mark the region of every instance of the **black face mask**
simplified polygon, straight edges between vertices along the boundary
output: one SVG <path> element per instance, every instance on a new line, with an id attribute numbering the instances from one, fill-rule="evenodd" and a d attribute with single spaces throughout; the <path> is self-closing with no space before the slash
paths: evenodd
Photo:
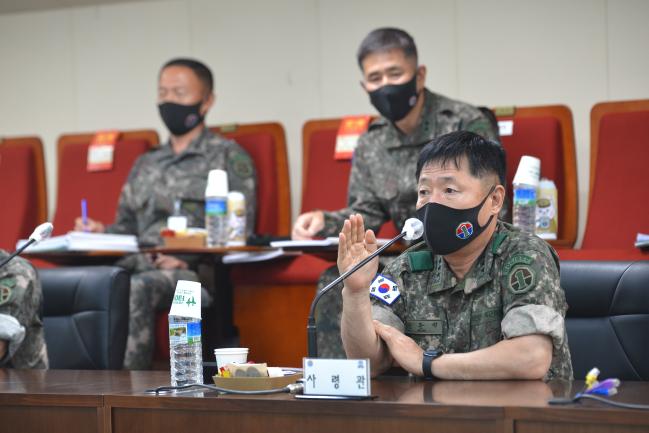
<path id="1" fill-rule="evenodd" d="M 203 121 L 203 117 L 200 113 L 201 102 L 194 105 L 185 105 L 169 102 L 158 104 L 160 115 L 165 125 L 174 136 L 182 136 L 191 130 Z"/>
<path id="2" fill-rule="evenodd" d="M 418 96 L 416 86 L 417 73 L 409 82 L 401 84 L 385 85 L 369 93 L 371 103 L 381 114 L 392 122 L 396 122 L 404 118 L 412 109 L 416 104 Z"/>
<path id="3" fill-rule="evenodd" d="M 467 245 L 480 235 L 493 219 L 493 214 L 484 226 L 480 226 L 478 222 L 478 215 L 489 195 L 494 191 L 495 185 L 483 200 L 476 207 L 465 209 L 456 209 L 437 203 L 428 203 L 417 210 L 415 215 L 424 223 L 424 239 L 434 254 L 445 255 L 453 253 Z"/>

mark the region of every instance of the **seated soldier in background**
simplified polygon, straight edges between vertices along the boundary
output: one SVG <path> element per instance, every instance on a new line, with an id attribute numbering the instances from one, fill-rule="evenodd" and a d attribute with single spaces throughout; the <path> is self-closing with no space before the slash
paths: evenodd
<path id="1" fill-rule="evenodd" d="M 564 293 L 560 286 L 558 256 L 546 242 L 498 220 L 505 195 L 505 154 L 502 147 L 475 134 L 461 131 L 439 137 L 424 147 L 417 163 L 417 217 L 424 223 L 424 241 L 413 246 L 392 262 L 377 276 L 378 260 L 375 259 L 344 281 L 341 331 L 346 354 L 352 358 L 370 358 L 373 374 L 379 374 L 394 364 L 415 375 L 445 379 L 572 379 L 572 370 L 564 319 L 567 306 Z M 344 224 L 340 239 L 338 266 L 341 274 L 377 249 L 375 234 L 370 230 L 365 231 L 362 216 L 353 214 Z M 378 285 L 389 287 L 389 297 L 377 289 Z"/>
<path id="2" fill-rule="evenodd" d="M 256 199 L 255 170 L 252 160 L 246 151 L 233 141 L 212 133 L 206 128 L 204 120 L 215 99 L 212 73 L 205 65 L 195 60 L 182 58 L 168 61 L 160 71 L 158 89 L 158 108 L 163 121 L 170 132 L 170 139 L 166 144 L 143 155 L 136 161 L 122 190 L 114 224 L 105 227 L 101 222 L 90 220 L 85 227 L 81 218 L 77 218 L 75 230 L 137 235 L 140 244 L 157 245 L 161 243 L 160 230 L 166 227 L 168 217 L 174 213 L 174 202 L 179 201 L 181 214 L 187 217 L 188 227 L 205 227 L 204 196 L 209 171 L 215 169 L 227 170 L 230 190 L 242 192 L 246 199 L 247 230 L 252 230 L 255 221 Z M 187 261 L 175 256 L 159 254 L 155 256 L 138 254 L 127 257 L 116 264 L 131 272 L 131 286 L 129 332 L 124 363 L 124 368 L 136 370 L 149 368 L 152 360 L 154 337 L 154 312 L 170 308 L 176 283 L 179 279 L 198 281 L 198 277 Z"/>
<path id="3" fill-rule="evenodd" d="M 392 28 L 379 28 L 369 33 L 362 42 L 357 52 L 357 61 L 363 75 L 362 86 L 368 94 L 371 102 L 381 116 L 370 124 L 368 131 L 360 137 L 353 157 L 348 190 L 348 207 L 334 212 L 313 211 L 300 215 L 293 226 L 292 238 L 297 240 L 318 237 L 337 236 L 345 219 L 352 213 L 362 214 L 367 227 L 375 231 L 391 219 L 399 232 L 406 220 L 414 215 L 416 200 L 416 186 L 415 169 L 418 156 L 424 145 L 435 137 L 456 130 L 467 130 L 498 141 L 498 131 L 477 107 L 431 92 L 425 86 L 427 67 L 418 63 L 417 49 L 413 38 L 403 30 Z M 341 285 L 321 299 L 317 312 L 319 353 L 324 357 L 344 357 L 340 336 Z M 335 266 L 323 272 L 318 283 L 319 291 L 338 276 Z"/>
<path id="4" fill-rule="evenodd" d="M 48 359 L 41 316 L 42 294 L 40 281 L 37 273 L 33 266 L 25 260 L 17 257 L 0 269 L 0 368 L 9 367 L 24 369 L 29 368 L 48 368 Z M 6 252 L 0 249 L 0 262 L 4 260 L 10 255 Z"/>

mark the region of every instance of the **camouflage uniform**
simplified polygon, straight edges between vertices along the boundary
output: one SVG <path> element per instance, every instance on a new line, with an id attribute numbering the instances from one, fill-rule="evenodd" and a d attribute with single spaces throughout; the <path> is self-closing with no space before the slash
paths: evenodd
<path id="1" fill-rule="evenodd" d="M 20 258 L 15 258 L 10 263 L 0 270 L 0 339 L 8 342 L 6 355 L 0 362 L 0 367 L 7 366 L 18 368 L 48 368 L 48 360 L 41 317 L 42 294 L 40 281 L 34 268 L 30 263 Z M 6 259 L 9 255 L 4 251 L 0 250 L 0 261 Z"/>
<path id="2" fill-rule="evenodd" d="M 208 174 L 211 169 L 222 169 L 228 172 L 229 190 L 242 192 L 246 198 L 247 230 L 251 231 L 254 226 L 256 212 L 255 170 L 251 157 L 237 143 L 214 134 L 206 129 L 181 153 L 175 155 L 169 143 L 142 156 L 135 163 L 121 192 L 115 223 L 106 228 L 107 233 L 136 234 L 141 245 L 158 245 L 162 242 L 159 233 L 166 225 L 168 216 L 173 214 L 175 200 L 181 200 L 181 215 L 187 217 L 188 227 L 205 227 L 204 197 Z M 177 280 L 199 281 L 196 272 L 189 270 L 159 270 L 143 255 L 127 256 L 116 264 L 132 273 L 131 282 L 129 330 L 124 366 L 129 369 L 147 369 L 150 365 L 153 351 L 155 312 L 169 309 Z"/>
<path id="3" fill-rule="evenodd" d="M 376 231 L 387 221 L 392 220 L 396 228 L 400 231 L 406 219 L 414 216 L 417 197 L 416 165 L 421 149 L 435 137 L 458 130 L 471 131 L 498 142 L 498 135 L 491 123 L 477 107 L 424 90 L 424 105 L 417 128 L 411 135 L 404 135 L 388 120 L 381 117 L 371 123 L 367 132 L 360 137 L 353 158 L 348 191 L 348 207 L 334 212 L 324 212 L 325 226 L 318 236 L 337 236 L 346 218 L 354 212 L 363 215 L 366 228 Z M 341 285 L 321 299 L 317 309 L 318 325 L 318 349 L 321 356 L 337 358 L 345 357 L 340 336 L 340 319 L 342 307 Z M 318 291 L 339 276 L 335 266 L 323 272 L 318 283 Z"/>
<path id="4" fill-rule="evenodd" d="M 545 379 L 572 379 L 572 370 L 564 319 L 567 306 L 564 293 L 560 286 L 558 257 L 552 248 L 538 237 L 526 234 L 508 224 L 499 222 L 496 230 L 485 250 L 462 280 L 458 281 L 442 257 L 433 255 L 424 242 L 417 244 L 401 255 L 385 268 L 381 274 L 395 283 L 401 295 L 390 305 L 372 295 L 373 317 L 400 330 L 415 340 L 423 349 L 440 348 L 446 353 L 473 351 L 493 345 L 502 340 L 532 334 L 548 335 L 554 344 L 552 362 Z"/>

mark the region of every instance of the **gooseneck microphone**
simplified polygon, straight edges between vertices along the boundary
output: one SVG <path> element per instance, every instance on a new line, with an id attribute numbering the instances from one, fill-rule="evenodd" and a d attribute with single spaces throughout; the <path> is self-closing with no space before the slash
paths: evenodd
<path id="1" fill-rule="evenodd" d="M 53 230 L 53 226 L 49 221 L 38 226 L 29 237 L 29 240 L 22 246 L 9 256 L 0 264 L 0 268 L 4 267 L 8 263 L 15 257 L 17 256 L 30 246 L 43 240 L 49 237 Z"/>
<path id="2" fill-rule="evenodd" d="M 342 281 L 362 267 L 386 249 L 399 240 L 403 238 L 407 240 L 414 240 L 419 238 L 423 235 L 424 229 L 423 223 L 419 220 L 415 218 L 411 218 L 405 221 L 404 226 L 401 233 L 380 247 L 374 252 L 345 272 L 317 293 L 312 302 L 309 312 L 307 328 L 307 339 L 308 357 L 314 358 L 318 356 L 317 343 L 317 327 L 315 319 L 315 309 L 319 301 L 325 294 Z"/>

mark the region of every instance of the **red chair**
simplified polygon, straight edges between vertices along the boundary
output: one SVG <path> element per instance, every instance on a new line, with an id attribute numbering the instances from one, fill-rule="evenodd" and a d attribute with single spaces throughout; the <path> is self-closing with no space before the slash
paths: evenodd
<path id="1" fill-rule="evenodd" d="M 289 236 L 291 228 L 291 214 L 290 191 L 287 150 L 284 129 L 280 123 L 260 123 L 258 124 L 237 124 L 218 126 L 209 129 L 214 132 L 234 140 L 248 152 L 253 160 L 256 168 L 257 182 L 257 218 L 254 233 L 276 236 Z"/>
<path id="2" fill-rule="evenodd" d="M 559 224 L 557 240 L 549 242 L 556 247 L 572 248 L 576 240 L 578 219 L 578 200 L 575 146 L 572 113 L 568 107 L 561 105 L 552 106 L 516 107 L 502 107 L 493 109 L 499 121 L 513 121 L 513 134 L 501 136 L 501 141 L 507 153 L 507 188 L 511 206 L 512 181 L 522 155 L 530 155 L 541 159 L 541 175 L 554 181 L 558 192 Z"/>
<path id="3" fill-rule="evenodd" d="M 119 197 L 123 186 L 136 159 L 159 142 L 157 132 L 151 130 L 123 131 L 115 146 L 113 168 L 107 171 L 88 172 L 86 168 L 88 148 L 94 134 L 72 134 L 62 135 L 58 141 L 58 178 L 56 211 L 53 219 L 55 234 L 63 234 L 73 229 L 75 218 L 81 215 L 80 203 L 83 198 L 87 200 L 89 217 L 108 225 L 114 221 Z"/>
<path id="4" fill-rule="evenodd" d="M 336 210 L 346 207 L 347 203 L 349 175 L 351 170 L 351 160 L 337 160 L 333 158 L 335 150 L 336 138 L 341 119 L 308 120 L 303 127 L 303 166 L 302 189 L 302 213 L 317 209 L 324 210 Z M 394 237 L 398 233 L 392 222 L 388 220 L 379 230 L 376 236 L 384 238 Z"/>
<path id="5" fill-rule="evenodd" d="M 36 137 L 17 137 L 0 140 L 0 184 L 5 186 L 2 190 L 3 215 L 2 220 L 2 231 L 0 231 L 0 248 L 13 251 L 18 240 L 27 238 L 32 232 L 36 226 L 47 220 L 47 194 L 42 141 Z"/>
<path id="6" fill-rule="evenodd" d="M 649 161 L 649 99 L 645 100 L 597 103 L 591 110 L 591 149 L 589 205 L 586 228 L 581 250 L 609 249 L 638 251 L 633 246 L 638 232 L 649 233 L 649 177 L 646 173 Z"/>

